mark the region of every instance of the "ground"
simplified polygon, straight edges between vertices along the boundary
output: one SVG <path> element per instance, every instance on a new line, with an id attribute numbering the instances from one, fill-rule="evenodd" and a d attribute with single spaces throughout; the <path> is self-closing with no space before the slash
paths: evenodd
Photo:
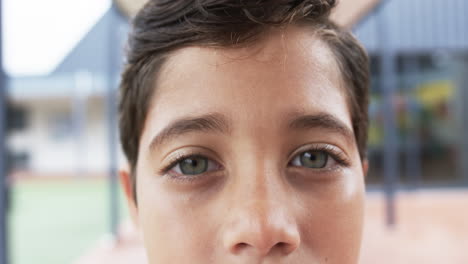
<path id="1" fill-rule="evenodd" d="M 20 264 L 42 263 L 47 264 L 64 264 L 71 263 L 86 251 L 109 230 L 109 195 L 108 186 L 104 178 L 96 179 L 77 178 L 40 180 L 24 180 L 14 183 L 11 192 L 11 207 L 9 221 L 9 247 L 11 264 Z M 122 209 L 122 217 L 128 217 Z"/>

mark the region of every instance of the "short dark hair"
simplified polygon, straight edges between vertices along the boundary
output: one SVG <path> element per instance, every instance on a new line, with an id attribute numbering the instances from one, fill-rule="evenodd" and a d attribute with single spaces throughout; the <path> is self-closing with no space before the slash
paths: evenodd
<path id="1" fill-rule="evenodd" d="M 367 113 L 369 80 L 368 58 L 366 52 L 350 32 L 338 26 L 329 19 L 330 12 L 336 4 L 336 0 L 262 0 L 258 1 L 240 0 L 150 0 L 134 18 L 132 31 L 130 35 L 127 59 L 120 86 L 120 136 L 123 150 L 128 160 L 133 177 L 133 186 L 135 190 L 135 170 L 138 158 L 139 142 L 150 105 L 156 77 L 161 66 L 172 52 L 184 47 L 192 46 L 233 47 L 245 45 L 253 42 L 269 29 L 292 24 L 311 27 L 330 48 L 336 59 L 343 77 L 357 146 L 362 160 L 366 157 L 366 152 L 368 117 Z"/>

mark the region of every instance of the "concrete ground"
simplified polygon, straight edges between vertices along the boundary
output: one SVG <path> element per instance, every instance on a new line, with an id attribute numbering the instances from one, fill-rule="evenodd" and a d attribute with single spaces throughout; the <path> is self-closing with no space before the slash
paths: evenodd
<path id="1" fill-rule="evenodd" d="M 444 263 L 451 264 L 468 264 L 468 190 L 440 190 L 438 191 L 421 191 L 401 193 L 398 198 L 397 210 L 397 225 L 389 230 L 384 224 L 384 207 L 383 198 L 380 193 L 369 193 L 367 200 L 366 221 L 362 251 L 361 264 L 400 264 L 413 263 L 436 264 Z M 145 254 L 138 236 L 129 223 L 122 227 L 122 239 L 118 244 L 106 243 L 106 238 L 88 252 L 74 264 L 108 264 L 146 263 Z"/>

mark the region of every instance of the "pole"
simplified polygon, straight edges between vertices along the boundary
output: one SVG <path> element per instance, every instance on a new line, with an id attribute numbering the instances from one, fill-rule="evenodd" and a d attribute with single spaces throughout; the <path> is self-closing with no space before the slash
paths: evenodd
<path id="1" fill-rule="evenodd" d="M 118 240 L 118 228 L 120 215 L 119 208 L 118 183 L 117 168 L 118 164 L 117 157 L 118 152 L 117 143 L 117 118 L 116 79 L 117 59 L 116 61 L 118 43 L 117 38 L 117 24 L 115 20 L 115 7 L 113 1 L 108 14 L 109 18 L 108 37 L 108 59 L 109 63 L 108 68 L 107 106 L 108 133 L 109 155 L 109 176 L 110 210 L 110 230 L 114 238 Z"/>
<path id="2" fill-rule="evenodd" d="M 459 108 L 459 116 L 458 120 L 460 121 L 459 131 L 458 135 L 460 139 L 460 153 L 458 163 L 458 167 L 460 177 L 463 185 L 468 187 L 468 140 L 466 137 L 466 131 L 468 131 L 468 67 L 468 54 L 458 56 L 455 60 L 457 62 L 458 76 L 458 97 L 457 101 Z"/>
<path id="3" fill-rule="evenodd" d="M 0 264 L 7 264 L 8 262 L 7 230 L 7 201 L 8 189 L 6 163 L 6 149 L 5 145 L 6 123 L 6 77 L 4 73 L 3 66 L 3 56 L 2 49 L 3 51 L 2 22 L 2 1 L 0 0 Z"/>
<path id="4" fill-rule="evenodd" d="M 390 1 L 383 1 L 379 9 L 378 20 L 378 26 L 380 46 L 381 61 L 380 84 L 383 94 L 383 107 L 384 131 L 384 185 L 386 212 L 386 224 L 390 227 L 394 227 L 396 220 L 395 211 L 395 192 L 399 165 L 398 158 L 398 146 L 395 111 L 393 100 L 395 95 L 396 81 L 396 65 L 395 63 L 396 53 L 392 44 L 392 40 L 389 36 L 389 25 L 391 20 L 384 8 L 384 4 Z"/>
<path id="5" fill-rule="evenodd" d="M 76 159 L 76 167 L 75 174 L 79 177 L 83 177 L 87 172 L 85 156 L 86 158 L 86 146 L 85 133 L 87 102 L 88 93 L 91 88 L 92 84 L 92 77 L 89 72 L 85 71 L 77 71 L 74 76 L 74 83 L 73 100 L 72 111 L 73 121 L 74 135 L 76 143 L 76 150 L 75 155 Z"/>
<path id="6" fill-rule="evenodd" d="M 406 174 L 408 178 L 410 187 L 415 190 L 420 187 L 422 180 L 421 165 L 420 122 L 420 108 L 419 104 L 411 94 L 419 83 L 420 66 L 418 60 L 415 58 L 406 58 L 403 63 L 403 71 L 407 76 L 406 81 L 407 95 L 408 95 L 406 107 L 407 114 L 410 121 L 408 123 L 406 139 L 405 146 L 406 144 Z"/>

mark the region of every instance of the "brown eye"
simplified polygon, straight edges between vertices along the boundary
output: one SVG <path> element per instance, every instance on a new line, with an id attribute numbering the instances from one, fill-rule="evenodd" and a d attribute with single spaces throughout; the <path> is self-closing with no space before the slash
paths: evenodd
<path id="1" fill-rule="evenodd" d="M 296 166 L 300 166 L 308 168 L 318 169 L 323 168 L 327 165 L 329 155 L 326 152 L 322 151 L 307 151 L 298 155 L 293 159 L 292 164 L 292 165 Z"/>

